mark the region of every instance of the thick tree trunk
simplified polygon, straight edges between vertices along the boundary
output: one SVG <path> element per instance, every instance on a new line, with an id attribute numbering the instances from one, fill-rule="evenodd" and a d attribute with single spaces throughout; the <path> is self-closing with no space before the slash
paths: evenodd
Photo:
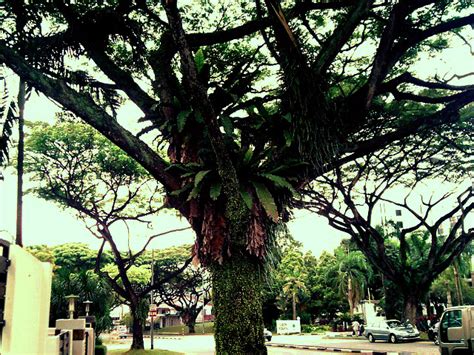
<path id="1" fill-rule="evenodd" d="M 408 295 L 404 297 L 404 305 L 402 319 L 403 321 L 407 319 L 409 320 L 412 325 L 416 325 L 416 321 L 418 298 L 416 295 Z"/>
<path id="2" fill-rule="evenodd" d="M 190 334 L 192 334 L 196 333 L 195 328 L 196 319 L 198 315 L 199 314 L 194 312 L 192 313 L 187 313 L 187 312 L 183 314 L 182 319 L 183 323 L 187 326 Z"/>
<path id="3" fill-rule="evenodd" d="M 132 342 L 131 349 L 144 349 L 143 331 L 143 327 L 142 322 L 139 316 L 137 307 L 131 307 L 132 321 L 132 332 L 133 338 Z"/>
<path id="4" fill-rule="evenodd" d="M 195 322 L 193 321 L 194 322 L 189 322 L 187 325 L 188 329 L 190 334 L 194 334 L 196 333 L 195 326 Z"/>
<path id="5" fill-rule="evenodd" d="M 213 287 L 213 307 L 215 318 L 215 332 L 216 354 L 220 355 L 259 354 L 267 354 L 263 334 L 262 293 L 262 271 L 258 263 L 247 256 L 234 252 L 231 257 L 225 259 L 222 265 L 216 264 L 211 267 Z"/>

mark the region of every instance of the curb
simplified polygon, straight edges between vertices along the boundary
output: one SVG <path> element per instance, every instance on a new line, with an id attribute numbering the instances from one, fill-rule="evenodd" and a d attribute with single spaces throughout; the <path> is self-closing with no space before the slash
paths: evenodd
<path id="1" fill-rule="evenodd" d="M 310 350 L 323 351 L 334 352 L 357 353 L 361 354 L 374 355 L 391 355 L 408 354 L 410 353 L 389 352 L 357 349 L 339 348 L 322 346 L 308 345 L 294 345 L 290 344 L 266 343 L 266 346 L 295 349 Z"/>

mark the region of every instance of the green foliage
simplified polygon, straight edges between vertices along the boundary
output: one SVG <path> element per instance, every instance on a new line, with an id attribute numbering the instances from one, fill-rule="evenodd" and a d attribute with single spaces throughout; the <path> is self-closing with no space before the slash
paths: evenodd
<path id="1" fill-rule="evenodd" d="M 151 274 L 150 265 L 142 265 L 138 266 L 133 264 L 127 271 L 127 276 L 132 284 L 132 285 L 136 287 L 148 285 L 151 279 Z M 109 263 L 101 268 L 101 271 L 107 274 L 112 278 L 116 278 L 119 272 L 117 267 L 114 263 Z M 123 284 L 120 281 L 119 284 Z"/>
<path id="2" fill-rule="evenodd" d="M 32 178 L 36 183 L 32 190 L 43 198 L 55 201 L 64 207 L 79 206 L 86 209 L 96 208 L 105 213 L 109 209 L 117 209 L 123 216 L 150 207 L 139 199 L 144 197 L 142 184 L 149 178 L 144 169 L 124 152 L 90 127 L 86 125 L 74 122 L 61 122 L 52 126 L 45 124 L 35 125 L 25 143 L 26 150 L 25 171 L 32 173 Z M 135 197 L 129 201 L 130 194 Z M 119 208 L 120 204 L 124 204 L 123 208 Z M 82 213 L 80 207 L 77 212 Z"/>
<path id="3" fill-rule="evenodd" d="M 95 355 L 106 355 L 107 353 L 107 347 L 104 345 L 96 345 L 95 348 Z"/>
<path id="4" fill-rule="evenodd" d="M 77 273 L 72 273 L 69 269 L 62 268 L 55 271 L 53 278 L 52 285 L 51 307 L 50 320 L 51 325 L 54 326 L 54 320 L 61 318 L 68 318 L 67 303 L 66 296 L 72 294 L 79 296 L 76 305 L 78 311 L 78 315 L 85 315 L 85 310 L 82 302 L 88 300 L 93 302 L 90 306 L 90 314 L 96 316 L 96 323 L 95 334 L 98 338 L 100 334 L 113 328 L 112 320 L 110 316 L 110 312 L 116 303 L 116 299 L 112 290 L 106 281 L 102 279 L 91 271 L 81 271 Z"/>
<path id="5" fill-rule="evenodd" d="M 18 109 L 15 99 L 10 97 L 5 76 L 5 68 L 3 64 L 0 67 L 0 92 L 2 96 L 0 98 L 0 167 L 3 167 L 9 159 L 9 149 L 12 142 L 13 128 L 14 124 L 18 121 L 17 113 Z"/>
<path id="6" fill-rule="evenodd" d="M 279 217 L 278 209 L 276 205 L 275 201 L 272 195 L 268 189 L 265 185 L 259 182 L 253 182 L 254 187 L 259 200 L 266 212 L 268 216 L 275 222 L 277 222 Z"/>

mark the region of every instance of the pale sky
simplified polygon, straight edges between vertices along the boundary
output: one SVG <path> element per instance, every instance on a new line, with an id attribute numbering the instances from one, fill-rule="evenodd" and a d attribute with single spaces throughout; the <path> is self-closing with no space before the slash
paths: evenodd
<path id="1" fill-rule="evenodd" d="M 53 204 L 28 194 L 24 199 L 24 224 L 23 229 L 25 245 L 43 244 L 54 245 L 70 242 L 84 242 L 94 247 L 98 247 L 99 243 L 75 216 L 72 210 L 65 211 Z M 328 226 L 325 219 L 306 211 L 296 211 L 294 220 L 289 223 L 289 229 L 295 238 L 303 243 L 305 250 L 312 251 L 314 255 L 318 256 L 325 250 L 332 251 L 346 236 Z M 442 57 L 423 58 L 414 67 L 412 72 L 421 78 L 426 78 L 430 75 L 436 74 L 442 77 L 446 74 L 462 74 L 468 72 L 474 68 L 474 57 L 469 53 L 469 49 L 459 42 L 455 48 L 445 51 Z M 15 236 L 16 177 L 11 168 L 3 172 L 5 180 L 0 182 L 0 238 L 10 240 Z M 48 99 L 33 95 L 27 103 L 25 113 L 26 120 L 39 120 L 52 122 L 55 112 L 59 111 L 58 107 Z M 144 241 L 146 235 L 186 226 L 188 222 L 170 215 L 162 215 L 153 222 L 154 230 L 139 228 L 138 234 L 142 236 L 132 236 L 131 243 L 137 249 Z M 193 243 L 193 232 L 189 231 L 175 233 L 155 240 L 151 247 L 162 248 L 185 243 Z M 126 105 L 119 112 L 119 121 L 128 127 L 142 114 L 134 105 Z M 120 247 L 126 248 L 128 241 L 127 234 L 121 231 L 117 239 Z M 428 186 L 425 191 L 443 191 L 445 186 Z M 12 92 L 16 91 L 16 81 L 14 75 L 10 79 Z M 466 84 L 472 84 L 472 76 L 459 83 Z M 468 177 L 465 184 L 470 184 Z"/>

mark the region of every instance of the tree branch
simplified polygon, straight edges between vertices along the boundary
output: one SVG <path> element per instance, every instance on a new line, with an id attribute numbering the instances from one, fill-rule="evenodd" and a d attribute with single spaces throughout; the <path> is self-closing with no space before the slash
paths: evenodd
<path id="1" fill-rule="evenodd" d="M 9 48 L 0 40 L 0 62 L 4 63 L 25 81 L 42 92 L 49 97 L 53 99 L 95 128 L 115 144 L 126 152 L 138 162 L 158 180 L 169 191 L 180 189 L 179 180 L 166 170 L 168 164 L 154 151 L 142 141 L 134 136 L 120 125 L 114 118 L 110 116 L 101 108 L 87 95 L 83 93 L 79 93 L 69 87 L 63 82 L 59 80 L 50 78 L 33 68 L 21 57 L 16 52 Z"/>

